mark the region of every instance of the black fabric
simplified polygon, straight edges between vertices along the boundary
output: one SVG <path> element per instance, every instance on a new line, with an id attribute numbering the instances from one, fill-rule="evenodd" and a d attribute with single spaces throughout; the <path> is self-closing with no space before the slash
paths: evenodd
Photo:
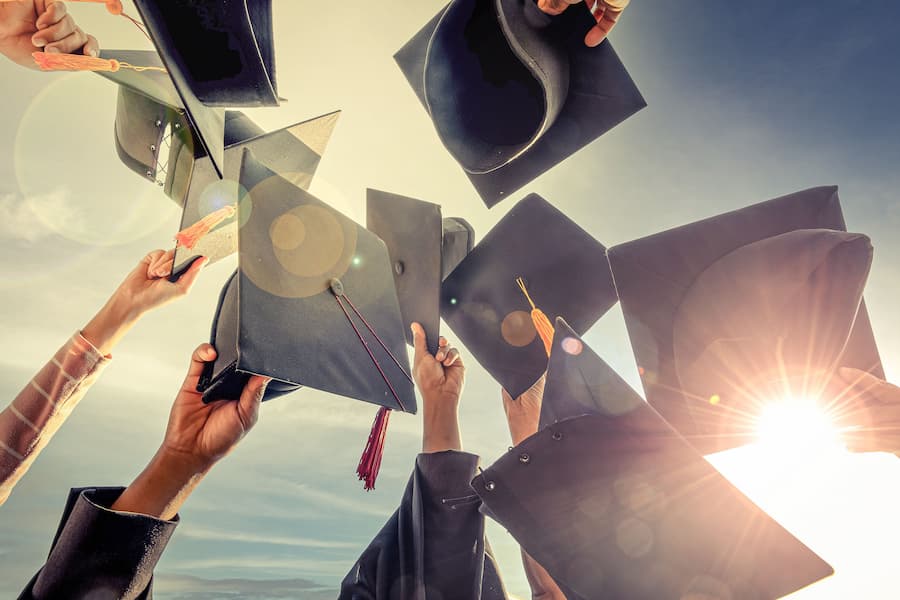
<path id="1" fill-rule="evenodd" d="M 198 384 L 206 401 L 237 398 L 242 382 L 250 373 L 272 377 L 271 394 L 305 386 L 412 413 L 416 412 L 416 400 L 409 372 L 407 348 L 387 251 L 377 236 L 261 164 L 245 148 L 240 180 L 253 202 L 239 205 L 239 218 L 244 221 L 239 230 L 240 271 L 228 285 L 236 285 L 236 292 L 225 291 L 217 314 L 214 336 L 222 358 L 208 364 Z M 355 324 L 391 385 L 387 384 L 354 329 Z M 331 284 L 338 280 L 349 319 L 342 310 Z M 348 303 L 352 302 L 375 332 L 373 336 Z M 224 348 L 225 339 L 237 348 Z"/>
<path id="2" fill-rule="evenodd" d="M 604 246 L 540 196 L 532 194 L 515 205 L 443 282 L 440 313 L 474 358 L 515 398 L 532 386 L 547 368 L 547 353 L 530 316 L 531 307 L 515 280 L 522 277 L 535 304 L 551 319 L 563 315 L 578 333 L 585 333 L 617 300 Z"/>
<path id="3" fill-rule="evenodd" d="M 491 517 L 507 528 L 525 550 L 571 593 L 570 598 L 652 600 L 701 597 L 765 600 L 782 597 L 833 573 L 831 567 L 738 491 L 578 337 L 565 323 L 558 323 L 543 401 L 554 406 L 562 420 L 546 427 L 511 450 L 471 482 Z"/>
<path id="4" fill-rule="evenodd" d="M 343 600 L 503 600 L 507 597 L 484 536 L 484 518 L 478 510 L 479 504 L 469 484 L 477 469 L 478 457 L 467 453 L 447 451 L 419 455 L 399 507 L 363 553 L 343 581 L 339 598 Z"/>
<path id="5" fill-rule="evenodd" d="M 201 102 L 210 106 L 276 106 L 278 102 L 275 79 L 271 0 L 136 0 L 135 4 L 156 47 L 179 87 L 185 87 Z"/>
<path id="6" fill-rule="evenodd" d="M 384 241 L 389 255 L 408 344 L 413 342 L 409 324 L 419 322 L 425 330 L 429 351 L 433 354 L 437 351 L 440 332 L 440 290 L 443 279 L 466 255 L 474 245 L 474 230 L 463 219 L 443 218 L 439 205 L 383 191 L 367 189 L 367 228 Z"/>
<path id="7" fill-rule="evenodd" d="M 717 261 L 744 246 L 797 230 L 820 229 L 846 231 L 836 187 L 819 187 L 801 191 L 622 244 L 609 249 L 608 254 L 629 335 L 648 401 L 683 435 L 703 453 L 712 453 L 749 442 L 746 431 L 725 431 L 720 426 L 721 422 L 711 417 L 716 408 L 708 394 L 693 394 L 684 389 L 678 375 L 675 354 L 674 329 L 681 305 L 698 277 Z M 852 367 L 868 371 L 881 378 L 884 374 L 864 300 L 852 321 L 852 328 L 836 367 Z M 772 266 L 773 273 L 780 265 L 776 261 Z M 767 286 L 764 276 L 758 285 Z M 735 273 L 738 278 L 746 274 Z"/>
<path id="8" fill-rule="evenodd" d="M 116 512 L 109 509 L 125 488 L 83 488 L 71 490 L 46 563 L 30 582 L 20 596 L 18 600 L 150 600 L 152 596 L 152 581 L 153 571 L 178 523 L 178 517 L 171 521 L 164 521 L 144 515 Z"/>
<path id="9" fill-rule="evenodd" d="M 439 137 L 462 167 L 487 206 L 492 207 L 647 105 L 608 41 L 593 49 L 584 46 L 583 38 L 595 22 L 587 10 L 570 10 L 552 19 L 541 13 L 532 0 L 454 0 L 395 54 L 395 60 L 434 123 Z"/>

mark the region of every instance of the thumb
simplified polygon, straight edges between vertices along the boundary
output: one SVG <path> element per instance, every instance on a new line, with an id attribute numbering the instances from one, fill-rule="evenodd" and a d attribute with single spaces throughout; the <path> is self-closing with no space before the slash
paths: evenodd
<path id="1" fill-rule="evenodd" d="M 209 259 L 206 257 L 198 257 L 190 266 L 178 279 L 175 283 L 175 286 L 179 289 L 181 293 L 186 295 L 192 288 L 203 267 L 208 263 Z"/>
<path id="2" fill-rule="evenodd" d="M 413 322 L 411 325 L 411 330 L 413 335 L 414 357 L 414 364 L 418 364 L 424 357 L 429 355 L 427 344 L 426 335 L 423 327 L 418 322 Z"/>
<path id="3" fill-rule="evenodd" d="M 249 431 L 256 423 L 258 418 L 259 408 L 271 378 L 260 376 L 253 376 L 246 384 L 238 401 L 238 414 L 245 433 Z"/>

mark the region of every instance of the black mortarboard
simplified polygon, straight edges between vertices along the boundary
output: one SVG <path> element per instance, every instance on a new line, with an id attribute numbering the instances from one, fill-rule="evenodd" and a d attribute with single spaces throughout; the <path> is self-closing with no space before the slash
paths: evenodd
<path id="1" fill-rule="evenodd" d="M 647 105 L 608 41 L 593 49 L 584 46 L 584 34 L 596 24 L 588 10 L 570 10 L 555 18 L 540 12 L 533 0 L 454 0 L 422 29 L 394 57 L 429 114 L 441 140 L 464 170 L 489 208 L 568 157 Z"/>
<path id="2" fill-rule="evenodd" d="M 484 510 L 510 532 L 526 552 L 547 570 L 571 599 L 626 598 L 633 600 L 657 600 L 663 598 L 715 598 L 719 600 L 765 600 L 782 597 L 833 573 L 831 567 L 736 489 L 578 337 L 577 333 L 559 319 L 543 400 L 560 418 L 514 448 L 476 478 L 472 485 L 484 503 Z"/>
<path id="3" fill-rule="evenodd" d="M 102 57 L 143 68 L 150 67 L 147 71 L 122 68 L 113 72 L 98 72 L 102 76 L 120 85 L 120 92 L 116 120 L 116 137 L 119 154 L 125 164 L 147 178 L 157 180 L 158 159 L 171 143 L 168 159 L 170 168 L 174 168 L 173 157 L 190 164 L 190 159 L 208 155 L 217 176 L 222 176 L 223 170 L 225 135 L 225 110 L 205 106 L 186 88 L 171 77 L 172 73 L 158 70 L 164 67 L 157 53 L 149 51 L 111 50 L 100 53 Z M 135 93 L 143 97 L 143 103 L 137 103 Z M 189 124 L 190 133 L 183 132 L 185 123 Z M 147 125 L 148 120 L 154 124 L 155 130 Z M 151 104 L 146 101 L 151 99 L 156 105 Z"/>
<path id="4" fill-rule="evenodd" d="M 409 371 L 405 340 L 387 251 L 381 239 L 257 161 L 249 150 L 244 149 L 239 179 L 248 196 L 239 205 L 239 269 L 223 291 L 213 327 L 212 342 L 219 354 L 206 370 L 199 386 L 206 400 L 236 398 L 251 373 L 274 378 L 267 391 L 267 399 L 303 385 L 391 408 L 415 413 L 416 403 Z"/>
<path id="5" fill-rule="evenodd" d="M 271 0 L 135 0 L 135 4 L 151 38 L 176 85 L 183 94 L 188 89 L 192 96 L 208 106 L 236 107 L 275 106 L 278 102 L 275 79 Z"/>
<path id="6" fill-rule="evenodd" d="M 836 187 L 819 187 L 782 197 L 610 248 L 609 257 L 631 341 L 649 402 L 702 452 L 708 453 L 748 443 L 754 435 L 761 406 L 796 394 L 818 396 L 837 367 L 853 367 L 883 375 L 868 315 L 861 297 L 873 253 L 866 236 L 846 233 Z"/>
<path id="7" fill-rule="evenodd" d="M 367 192 L 367 228 L 385 241 L 391 261 L 403 320 L 407 333 L 407 340 L 411 345 L 412 337 L 408 325 L 415 321 L 423 326 L 430 352 L 435 353 L 438 347 L 440 312 L 440 297 L 441 283 L 471 250 L 474 243 L 474 230 L 465 220 L 458 218 L 442 218 L 441 207 L 435 204 L 369 188 Z"/>
<path id="8" fill-rule="evenodd" d="M 479 363 L 515 398 L 530 388 L 546 370 L 549 356 L 531 314 L 529 300 L 516 282 L 520 277 L 533 303 L 551 318 L 563 316 L 581 333 L 586 332 L 617 300 L 604 246 L 540 196 L 531 194 L 516 204 L 443 282 L 441 300 L 442 317 Z"/>
<path id="9" fill-rule="evenodd" d="M 172 274 L 175 279 L 199 256 L 206 256 L 212 263 L 237 251 L 237 213 L 233 209 L 247 192 L 238 183 L 243 148 L 251 149 L 256 159 L 301 189 L 308 189 L 340 114 L 336 111 L 273 132 L 265 133 L 240 111 L 227 111 L 226 118 L 225 179 L 218 179 L 207 157 L 197 158 L 188 174 L 188 178 L 172 188 L 171 193 L 176 201 L 184 206 Z"/>

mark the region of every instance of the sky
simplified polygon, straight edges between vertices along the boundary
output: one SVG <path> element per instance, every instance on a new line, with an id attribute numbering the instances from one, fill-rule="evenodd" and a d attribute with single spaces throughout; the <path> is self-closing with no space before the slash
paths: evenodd
<path id="1" fill-rule="evenodd" d="M 893 0 L 741 3 L 635 0 L 610 38 L 649 106 L 494 209 L 487 210 L 445 150 L 391 55 L 442 7 L 438 0 L 372 3 L 274 1 L 278 93 L 289 100 L 279 108 L 247 111 L 264 129 L 274 129 L 340 108 L 343 112 L 310 191 L 362 223 L 367 186 L 441 203 L 445 216 L 464 216 L 482 236 L 527 192 L 538 192 L 607 246 L 816 185 L 838 185 L 848 227 L 871 236 L 876 252 L 865 296 L 889 380 L 900 380 L 900 323 L 895 309 L 900 290 L 900 126 L 900 38 L 895 34 L 900 8 Z M 169 246 L 179 223 L 178 209 L 158 189 L 127 171 L 112 150 L 115 86 L 94 75 L 32 73 L 5 61 L 0 63 L 4 94 L 0 125 L 0 338 L 8 349 L 0 360 L 0 398 L 11 398 L 69 335 L 84 325 L 129 269 L 150 249 Z M 398 503 L 422 438 L 419 416 L 393 417 L 377 490 L 365 494 L 353 474 L 375 412 L 371 406 L 309 389 L 264 405 L 259 424 L 235 452 L 213 470 L 182 510 L 182 522 L 157 570 L 158 598 L 199 600 L 202 580 L 239 579 L 246 598 L 332 598 L 340 580 Z M 161 439 L 169 406 L 195 346 L 207 339 L 218 292 L 237 264 L 234 256 L 206 269 L 189 298 L 146 317 L 116 350 L 112 363 L 0 512 L 0 596 L 11 597 L 42 564 L 70 486 L 127 484 L 151 457 Z M 837 450 L 819 453 L 749 446 L 709 458 L 724 475 L 835 568 L 836 574 L 790 597 L 795 599 L 896 598 L 895 541 L 900 535 L 900 461 L 890 454 L 853 455 Z M 509 445 L 497 384 L 470 359 L 461 417 L 464 446 L 490 465 Z M 637 389 L 639 381 L 620 309 L 613 308 L 584 339 Z M 132 25 L 94 5 L 71 5 L 70 12 L 107 48 L 148 48 Z M 511 594 L 529 597 L 515 542 L 492 523 L 488 532 Z"/>

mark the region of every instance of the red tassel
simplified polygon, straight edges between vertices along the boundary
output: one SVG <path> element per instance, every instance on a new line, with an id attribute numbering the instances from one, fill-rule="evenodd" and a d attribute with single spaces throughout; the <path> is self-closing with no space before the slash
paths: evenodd
<path id="1" fill-rule="evenodd" d="M 364 490 L 369 491 L 373 489 L 379 472 L 391 409 L 381 407 L 376 416 L 364 451 L 361 457 L 357 470 L 358 478 L 364 482 Z"/>

